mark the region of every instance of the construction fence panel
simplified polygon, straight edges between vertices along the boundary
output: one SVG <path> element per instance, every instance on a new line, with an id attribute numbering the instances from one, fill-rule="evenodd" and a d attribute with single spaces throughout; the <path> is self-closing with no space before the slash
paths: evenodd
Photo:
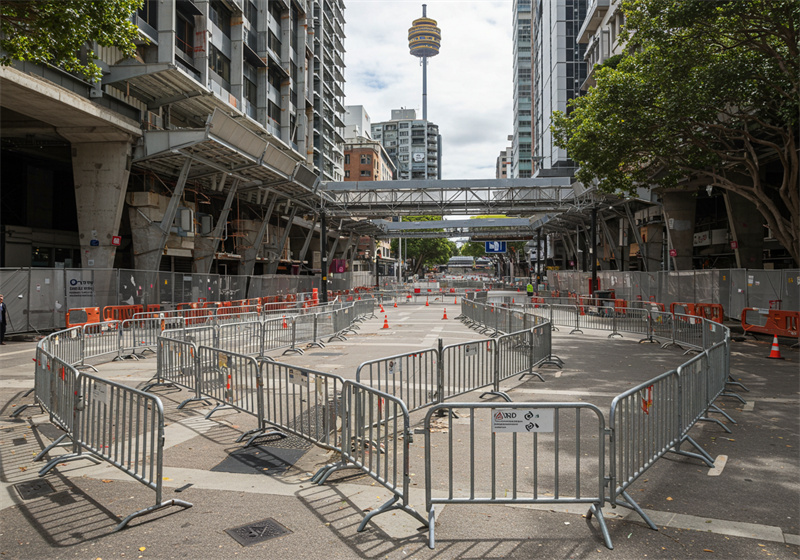
<path id="1" fill-rule="evenodd" d="M 72 328 L 54 333 L 43 339 L 40 343 L 44 350 L 52 356 L 56 357 L 67 363 L 74 365 L 80 364 L 82 359 L 83 345 L 83 329 L 80 325 Z"/>
<path id="2" fill-rule="evenodd" d="M 105 321 L 107 322 L 85 324 L 82 328 L 83 360 L 109 355 L 118 355 L 121 342 L 122 327 L 122 321 Z"/>
<path id="3" fill-rule="evenodd" d="M 423 408 L 436 401 L 435 395 L 438 388 L 438 352 L 435 348 L 402 354 L 365 362 L 359 365 L 355 375 L 357 382 L 402 399 L 411 412 Z"/>
<path id="4" fill-rule="evenodd" d="M 497 383 L 520 374 L 533 372 L 534 362 L 533 330 L 526 330 L 502 336 L 496 340 L 497 362 L 495 375 Z"/>
<path id="5" fill-rule="evenodd" d="M 295 317 L 281 317 L 263 321 L 263 345 L 261 353 L 263 355 L 271 351 L 291 347 L 293 342 L 292 331 L 292 323 Z"/>
<path id="6" fill-rule="evenodd" d="M 160 337 L 157 355 L 157 370 L 155 379 L 161 382 L 168 382 L 191 389 L 197 389 L 197 345 L 192 342 Z"/>
<path id="7" fill-rule="evenodd" d="M 151 350 L 155 351 L 158 345 L 158 340 L 164 330 L 171 329 L 181 329 L 185 326 L 183 317 L 170 316 L 162 318 L 157 317 L 151 318 L 136 318 L 123 321 L 120 325 L 120 339 L 119 354 L 134 353 L 138 351 Z"/>

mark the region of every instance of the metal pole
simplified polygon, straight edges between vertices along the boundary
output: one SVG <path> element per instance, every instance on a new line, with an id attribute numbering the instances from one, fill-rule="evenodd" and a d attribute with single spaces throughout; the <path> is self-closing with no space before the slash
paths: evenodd
<path id="1" fill-rule="evenodd" d="M 328 303 L 327 277 L 328 272 L 327 241 L 326 215 L 323 211 L 320 215 L 320 246 L 321 268 L 321 301 L 324 303 Z"/>
<path id="2" fill-rule="evenodd" d="M 592 273 L 592 284 L 591 295 L 593 295 L 597 288 L 597 241 L 596 237 L 597 221 L 597 208 L 593 206 L 591 213 L 591 237 Z"/>

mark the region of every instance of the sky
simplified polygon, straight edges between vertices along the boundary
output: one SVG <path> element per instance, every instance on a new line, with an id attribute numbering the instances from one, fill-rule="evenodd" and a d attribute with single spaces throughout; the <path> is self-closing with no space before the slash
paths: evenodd
<path id="1" fill-rule="evenodd" d="M 442 36 L 440 54 L 428 60 L 428 120 L 438 125 L 443 142 L 442 179 L 494 179 L 496 158 L 510 144 L 506 138 L 513 133 L 513 81 L 512 0 L 345 0 L 345 105 L 363 105 L 373 124 L 391 119 L 391 109 L 416 108 L 418 118 L 422 118 L 422 71 L 420 59 L 409 54 L 408 32 L 413 20 L 422 17 L 422 3 L 427 4 L 427 17 L 437 20 Z"/>

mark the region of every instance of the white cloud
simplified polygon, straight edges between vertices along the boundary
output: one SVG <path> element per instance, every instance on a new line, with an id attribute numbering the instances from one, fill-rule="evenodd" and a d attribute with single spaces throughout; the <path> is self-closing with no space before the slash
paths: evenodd
<path id="1" fill-rule="evenodd" d="M 364 105 L 373 122 L 389 120 L 391 110 L 403 107 L 417 109 L 420 119 L 422 104 L 422 71 L 419 60 L 409 54 L 407 34 L 413 20 L 422 16 L 422 3 L 427 4 L 427 16 L 437 21 L 442 33 L 442 45 L 439 55 L 428 60 L 428 119 L 438 125 L 443 138 L 443 179 L 493 179 L 496 157 L 508 145 L 507 136 L 513 132 L 512 117 L 513 62 L 512 53 L 512 1 L 472 0 L 346 0 L 345 24 L 346 105 Z"/>

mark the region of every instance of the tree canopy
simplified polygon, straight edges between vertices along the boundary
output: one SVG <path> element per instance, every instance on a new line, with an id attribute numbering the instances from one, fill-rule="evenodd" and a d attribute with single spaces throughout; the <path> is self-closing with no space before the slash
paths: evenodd
<path id="1" fill-rule="evenodd" d="M 118 47 L 124 57 L 132 57 L 135 53 L 138 28 L 131 19 L 131 15 L 142 5 L 142 0 L 4 0 L 0 5 L 0 49 L 4 50 L 0 64 L 8 66 L 15 60 L 55 65 L 93 82 L 101 77 L 101 70 L 95 63 L 96 56 L 92 50 L 92 43 L 107 47 Z"/>
<path id="2" fill-rule="evenodd" d="M 800 2 L 789 0 L 723 0 L 703 2 L 688 0 L 623 0 L 621 6 L 626 22 L 621 37 L 627 52 L 594 70 L 596 85 L 584 96 L 573 101 L 567 114 L 555 113 L 553 129 L 556 141 L 581 166 L 576 177 L 587 185 L 596 180 L 603 192 L 630 193 L 641 183 L 668 189 L 688 184 L 717 187 L 738 194 L 756 206 L 775 237 L 800 265 L 800 167 L 798 157 L 800 114 Z"/>
<path id="3" fill-rule="evenodd" d="M 404 240 L 404 253 L 407 258 L 414 259 L 414 267 L 411 274 L 417 274 L 421 271 L 423 266 L 443 264 L 447 263 L 451 256 L 459 254 L 455 243 L 445 238 L 409 238 Z M 409 216 L 402 219 L 406 221 L 434 221 L 441 220 L 442 216 Z M 391 241 L 391 249 L 395 254 L 398 250 L 398 243 L 396 239 Z M 441 229 L 432 229 L 426 231 L 441 231 Z"/>

